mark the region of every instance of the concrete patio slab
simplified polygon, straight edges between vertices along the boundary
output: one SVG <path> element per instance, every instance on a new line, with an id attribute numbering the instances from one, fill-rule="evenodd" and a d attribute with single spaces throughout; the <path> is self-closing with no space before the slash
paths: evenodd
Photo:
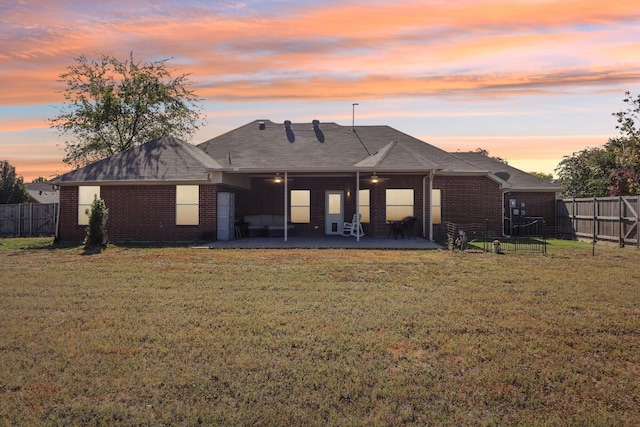
<path id="1" fill-rule="evenodd" d="M 355 237 L 331 236 L 306 237 L 304 236 L 290 236 L 285 242 L 283 237 L 257 237 L 243 238 L 226 241 L 220 241 L 199 245 L 198 248 L 219 249 L 292 249 L 297 248 L 322 249 L 381 249 L 414 250 L 442 249 L 443 247 L 435 243 L 422 238 L 408 239 L 401 239 L 370 237 L 364 236 L 358 242 Z"/>

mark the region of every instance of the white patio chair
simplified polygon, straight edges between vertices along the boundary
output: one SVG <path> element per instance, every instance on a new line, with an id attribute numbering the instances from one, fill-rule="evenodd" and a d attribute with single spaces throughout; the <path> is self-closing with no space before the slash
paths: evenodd
<path id="1" fill-rule="evenodd" d="M 351 236 L 362 237 L 365 235 L 363 231 L 362 225 L 360 222 L 361 214 L 354 214 L 351 222 L 344 222 L 343 225 L 342 236 Z"/>

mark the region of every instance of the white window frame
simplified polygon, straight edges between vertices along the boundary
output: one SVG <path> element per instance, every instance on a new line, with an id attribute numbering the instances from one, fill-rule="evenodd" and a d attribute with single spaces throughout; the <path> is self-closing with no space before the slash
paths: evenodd
<path id="1" fill-rule="evenodd" d="M 199 185 L 176 185 L 176 225 L 199 225 Z"/>
<path id="2" fill-rule="evenodd" d="M 95 199 L 100 199 L 100 186 L 78 186 L 78 225 L 89 225 L 89 218 L 92 204 Z"/>
<path id="3" fill-rule="evenodd" d="M 386 212 L 386 222 L 399 221 L 408 216 L 414 216 L 415 204 L 415 193 L 414 189 L 386 189 L 386 198 L 385 202 Z M 401 196 L 404 199 L 411 200 L 411 203 L 395 203 L 391 204 L 389 201 Z M 393 211 L 400 211 L 396 214 L 393 214 Z M 393 192 L 398 194 L 392 196 Z"/>
<path id="4" fill-rule="evenodd" d="M 360 220 L 361 223 L 370 223 L 370 203 L 371 189 L 360 189 L 359 192 L 358 203 L 359 201 L 358 213 L 361 215 Z"/>
<path id="5" fill-rule="evenodd" d="M 431 216 L 432 224 L 441 224 L 442 220 L 442 196 L 441 189 L 432 189 L 431 198 Z"/>
<path id="6" fill-rule="evenodd" d="M 310 195 L 311 191 L 307 189 L 298 189 L 296 190 L 291 190 L 290 195 L 290 221 L 293 223 L 310 223 L 310 202 L 311 198 Z"/>

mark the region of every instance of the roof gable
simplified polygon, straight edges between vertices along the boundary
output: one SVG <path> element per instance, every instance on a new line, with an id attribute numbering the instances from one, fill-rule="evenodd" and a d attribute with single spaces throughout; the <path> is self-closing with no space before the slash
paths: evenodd
<path id="1" fill-rule="evenodd" d="M 166 136 L 156 139 L 67 173 L 55 179 L 55 183 L 86 182 L 129 181 L 198 181 L 207 180 L 210 170 L 221 169 L 221 165 L 193 145 L 173 137 Z"/>
<path id="2" fill-rule="evenodd" d="M 469 164 L 460 160 L 446 152 L 388 126 L 342 126 L 335 123 L 322 123 L 315 121 L 308 123 L 295 123 L 287 122 L 280 124 L 267 120 L 257 120 L 198 145 L 201 149 L 226 168 L 241 171 L 259 170 L 320 171 L 352 171 L 358 169 L 369 168 L 381 171 L 437 170 L 453 167 L 457 164 L 462 164 L 468 169 L 479 171 Z"/>
<path id="3" fill-rule="evenodd" d="M 475 152 L 455 152 L 453 155 L 486 170 L 510 185 L 512 191 L 550 191 L 559 192 L 563 189 L 557 185 L 544 180 L 492 158 Z"/>

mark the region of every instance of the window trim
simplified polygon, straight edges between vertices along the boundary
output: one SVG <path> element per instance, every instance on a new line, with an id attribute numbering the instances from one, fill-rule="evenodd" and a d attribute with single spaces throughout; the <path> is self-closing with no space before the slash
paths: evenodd
<path id="1" fill-rule="evenodd" d="M 307 224 L 311 222 L 311 190 L 307 189 L 291 189 L 289 195 L 290 199 L 290 214 L 289 219 L 292 223 Z M 297 197 L 293 195 L 298 193 L 306 199 L 299 202 Z M 304 214 L 304 221 L 297 221 L 297 215 Z M 301 211 L 294 215 L 294 211 Z M 297 204 L 304 202 L 306 204 Z"/>
<path id="2" fill-rule="evenodd" d="M 411 188 L 392 188 L 390 189 L 386 189 L 385 196 L 385 218 L 387 222 L 394 221 L 399 221 L 403 218 L 409 216 L 414 216 L 415 212 L 415 189 Z M 411 204 L 389 204 L 389 198 L 390 193 L 395 191 L 402 191 L 411 192 Z M 390 208 L 409 208 L 410 206 L 411 210 L 409 213 L 409 211 L 402 213 L 401 217 L 394 217 L 390 218 L 389 211 Z"/>
<path id="3" fill-rule="evenodd" d="M 93 202 L 96 198 L 100 200 L 100 186 L 78 186 L 78 212 L 77 221 L 78 225 L 83 226 L 89 226 L 89 215 L 88 210 L 90 212 Z M 91 197 L 87 204 L 86 197 Z"/>
<path id="4" fill-rule="evenodd" d="M 200 185 L 176 185 L 176 217 L 175 221 L 177 226 L 188 226 L 199 225 Z M 189 192 L 194 191 L 195 189 L 195 194 Z M 193 218 L 195 220 L 188 220 Z"/>

